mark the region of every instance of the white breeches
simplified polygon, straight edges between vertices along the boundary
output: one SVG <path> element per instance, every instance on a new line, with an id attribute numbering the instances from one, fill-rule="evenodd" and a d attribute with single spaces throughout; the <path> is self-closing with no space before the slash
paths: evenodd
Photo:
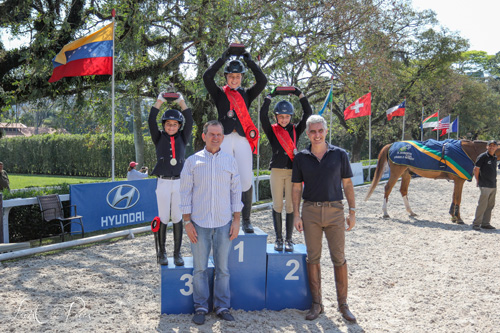
<path id="1" fill-rule="evenodd" d="M 237 132 L 233 132 L 230 134 L 224 136 L 224 139 L 221 145 L 221 149 L 222 151 L 231 155 L 236 159 L 237 164 L 241 182 L 242 192 L 249 190 L 252 185 L 253 179 L 253 158 L 251 149 L 250 145 L 248 141 L 245 137 L 240 136 Z"/>
<path id="2" fill-rule="evenodd" d="M 156 193 L 158 209 L 158 215 L 160 218 L 162 223 L 167 224 L 170 220 L 174 223 L 179 222 L 182 218 L 180 207 L 180 179 L 170 180 L 157 178 L 157 184 Z"/>

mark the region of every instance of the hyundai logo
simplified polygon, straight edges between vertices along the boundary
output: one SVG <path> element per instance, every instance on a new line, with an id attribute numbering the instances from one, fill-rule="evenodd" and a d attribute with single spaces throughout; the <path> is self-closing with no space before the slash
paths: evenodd
<path id="1" fill-rule="evenodd" d="M 125 184 L 127 185 L 120 185 L 115 187 L 108 192 L 106 200 L 109 206 L 115 209 L 119 210 L 123 210 L 128 209 L 132 207 L 138 203 L 140 197 L 140 193 L 138 189 L 131 185 Z"/>

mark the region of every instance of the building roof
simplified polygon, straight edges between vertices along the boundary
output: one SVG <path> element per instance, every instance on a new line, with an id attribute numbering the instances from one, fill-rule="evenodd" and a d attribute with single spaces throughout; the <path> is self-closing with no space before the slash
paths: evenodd
<path id="1" fill-rule="evenodd" d="M 36 134 L 37 128 L 35 127 L 29 127 L 21 123 L 0 123 L 0 130 L 3 130 L 5 138 L 14 137 L 29 137 Z M 38 134 L 52 134 L 57 133 L 70 134 L 64 129 L 55 129 L 48 127 L 38 127 Z"/>

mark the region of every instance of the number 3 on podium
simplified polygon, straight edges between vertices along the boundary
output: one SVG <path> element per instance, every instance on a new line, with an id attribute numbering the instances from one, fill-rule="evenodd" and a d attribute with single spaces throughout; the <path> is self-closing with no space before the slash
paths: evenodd
<path id="1" fill-rule="evenodd" d="M 181 281 L 186 280 L 185 285 L 186 289 L 179 289 L 180 293 L 184 296 L 188 296 L 192 294 L 193 292 L 193 275 L 189 274 L 183 274 L 180 279 Z"/>

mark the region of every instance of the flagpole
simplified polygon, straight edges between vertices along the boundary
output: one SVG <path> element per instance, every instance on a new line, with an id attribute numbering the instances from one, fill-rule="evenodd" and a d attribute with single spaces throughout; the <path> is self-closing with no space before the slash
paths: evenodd
<path id="1" fill-rule="evenodd" d="M 437 135 L 436 139 L 437 137 L 437 141 L 439 141 L 439 130 L 436 130 Z M 438 110 L 438 118 L 437 116 L 438 122 L 438 126 L 439 124 L 439 118 L 440 120 L 439 112 L 439 108 Z"/>
<path id="2" fill-rule="evenodd" d="M 422 109 L 421 124 L 421 141 L 423 141 L 423 127 L 424 111 L 424 107 L 422 104 Z"/>
<path id="3" fill-rule="evenodd" d="M 256 198 L 256 201 L 259 201 L 259 186 L 260 166 L 260 136 L 259 134 L 257 149 L 257 177 L 255 189 Z M 257 118 L 257 128 L 260 134 L 261 131 L 260 122 L 260 116 L 258 113 Z M 261 65 L 260 61 L 261 59 L 260 54 L 257 56 L 258 64 L 257 62 L 259 69 Z M 258 104 L 260 108 L 261 102 L 261 94 L 259 94 L 258 99 Z"/>
<path id="4" fill-rule="evenodd" d="M 113 27 L 112 60 L 112 116 L 112 145 L 111 149 L 112 169 L 112 181 L 115 181 L 115 151 L 114 147 L 115 141 L 115 73 L 114 69 L 115 47 L 115 18 L 116 14 L 115 9 L 112 9 L 112 17 Z"/>
<path id="5" fill-rule="evenodd" d="M 405 123 L 406 109 L 407 107 L 406 102 L 406 98 L 404 99 L 405 103 L 405 114 L 403 116 L 403 124 L 402 137 L 402 141 L 404 141 L 405 127 Z"/>
<path id="6" fill-rule="evenodd" d="M 330 98 L 330 120 L 329 135 L 329 139 L 331 145 L 332 143 L 332 138 L 331 140 L 332 131 L 332 127 L 333 109 L 333 75 L 331 78 L 331 89 L 330 89 L 332 96 L 328 98 Z"/>
<path id="7" fill-rule="evenodd" d="M 371 179 L 371 117 L 372 119 L 371 115 L 372 113 L 370 109 L 369 120 L 369 166 L 368 171 L 368 183 Z M 371 94 L 370 95 L 370 106 L 371 104 Z M 371 87 L 369 91 L 371 93 Z"/>

